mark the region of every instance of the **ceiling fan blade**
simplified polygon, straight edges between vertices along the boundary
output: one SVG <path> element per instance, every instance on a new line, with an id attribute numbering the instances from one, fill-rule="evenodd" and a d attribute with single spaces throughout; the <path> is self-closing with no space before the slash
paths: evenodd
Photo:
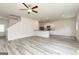
<path id="1" fill-rule="evenodd" d="M 32 10 L 33 12 L 38 13 L 38 11 Z"/>
<path id="2" fill-rule="evenodd" d="M 34 6 L 34 7 L 31 8 L 33 9 L 38 8 L 38 6 Z"/>
<path id="3" fill-rule="evenodd" d="M 25 7 L 30 8 L 24 3 L 22 3 Z"/>
<path id="4" fill-rule="evenodd" d="M 22 10 L 28 10 L 26 9 L 19 9 Z"/>

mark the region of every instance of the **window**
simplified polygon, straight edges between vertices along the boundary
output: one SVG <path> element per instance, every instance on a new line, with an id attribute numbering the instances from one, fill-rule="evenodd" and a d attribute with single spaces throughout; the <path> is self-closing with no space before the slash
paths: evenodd
<path id="1" fill-rule="evenodd" d="M 5 30 L 5 26 L 1 24 L 0 25 L 0 32 L 4 32 Z"/>

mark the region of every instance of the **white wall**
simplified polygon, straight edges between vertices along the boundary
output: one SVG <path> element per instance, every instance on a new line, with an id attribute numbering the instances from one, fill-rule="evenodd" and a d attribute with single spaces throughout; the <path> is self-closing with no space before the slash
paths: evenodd
<path id="1" fill-rule="evenodd" d="M 58 20 L 50 23 L 47 23 L 43 26 L 52 25 L 50 26 L 55 27 L 55 31 L 51 33 L 54 35 L 60 35 L 71 36 L 75 36 L 76 29 L 75 28 L 75 21 L 76 23 L 75 19 L 60 19 L 62 20 Z"/>
<path id="2" fill-rule="evenodd" d="M 8 24 L 8 20 L 0 19 L 0 24 L 3 24 L 5 27 L 5 32 L 0 32 L 0 36 L 6 36 L 7 34 L 6 35 Z"/>
<path id="3" fill-rule="evenodd" d="M 79 13 L 76 20 L 77 24 L 78 22 L 77 26 L 78 24 L 78 29 L 76 31 L 76 37 L 79 42 Z"/>
<path id="4" fill-rule="evenodd" d="M 34 34 L 34 30 L 37 30 L 38 28 L 38 21 L 30 19 L 23 17 L 21 17 L 21 21 L 17 23 L 9 28 L 8 29 L 8 40 L 11 40 L 25 37 L 33 36 Z"/>

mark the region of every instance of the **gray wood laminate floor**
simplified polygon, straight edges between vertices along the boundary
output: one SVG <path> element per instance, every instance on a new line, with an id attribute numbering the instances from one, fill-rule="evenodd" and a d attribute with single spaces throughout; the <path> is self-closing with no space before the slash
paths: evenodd
<path id="1" fill-rule="evenodd" d="M 7 41 L 6 37 L 1 37 L 0 35 L 0 55 L 7 55 L 8 54 L 7 50 L 8 46 L 8 39 Z"/>
<path id="2" fill-rule="evenodd" d="M 31 37 L 25 38 L 14 40 L 8 41 L 8 54 L 11 55 L 78 55 L 78 54 L 77 50 L 79 50 L 79 44 L 75 39 L 74 37 L 60 36 L 50 36 L 50 38 L 35 37 Z"/>

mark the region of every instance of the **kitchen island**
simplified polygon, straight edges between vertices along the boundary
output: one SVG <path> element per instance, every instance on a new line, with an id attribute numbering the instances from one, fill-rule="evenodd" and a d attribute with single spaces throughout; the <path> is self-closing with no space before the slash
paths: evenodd
<path id="1" fill-rule="evenodd" d="M 41 36 L 39 37 L 49 38 L 49 31 L 44 31 L 46 30 L 43 31 L 39 30 L 35 30 L 35 36 Z"/>

